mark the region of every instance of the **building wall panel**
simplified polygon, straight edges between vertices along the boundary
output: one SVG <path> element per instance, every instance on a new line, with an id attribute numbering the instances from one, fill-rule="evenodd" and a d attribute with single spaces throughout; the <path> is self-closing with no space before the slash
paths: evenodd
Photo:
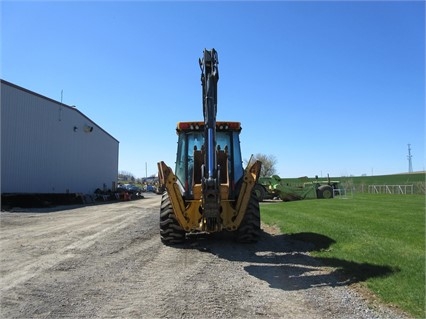
<path id="1" fill-rule="evenodd" d="M 119 142 L 78 110 L 6 82 L 2 80 L 1 94 L 1 193 L 91 193 L 97 188 L 104 188 L 111 189 L 113 182 L 117 182 Z M 94 128 L 91 132 L 85 130 L 86 126 Z"/>

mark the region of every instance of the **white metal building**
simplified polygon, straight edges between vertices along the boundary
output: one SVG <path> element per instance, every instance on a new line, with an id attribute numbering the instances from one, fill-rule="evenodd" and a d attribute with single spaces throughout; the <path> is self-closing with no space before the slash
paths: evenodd
<path id="1" fill-rule="evenodd" d="M 119 142 L 77 109 L 66 105 L 3 80 L 1 80 L 1 193 L 77 193 L 92 194 L 97 188 L 115 190 L 118 175 Z"/>

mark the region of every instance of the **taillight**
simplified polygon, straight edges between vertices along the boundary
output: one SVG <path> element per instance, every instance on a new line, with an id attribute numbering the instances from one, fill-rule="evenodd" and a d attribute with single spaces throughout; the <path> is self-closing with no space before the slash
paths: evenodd
<path id="1" fill-rule="evenodd" d="M 179 122 L 177 125 L 177 129 L 178 131 L 182 130 L 186 131 L 193 130 L 200 130 L 202 123 L 200 122 Z"/>
<path id="2" fill-rule="evenodd" d="M 229 129 L 236 130 L 240 129 L 240 123 L 238 122 L 229 122 L 228 125 Z"/>
<path id="3" fill-rule="evenodd" d="M 190 123 L 184 122 L 179 122 L 177 126 L 179 130 L 186 130 L 190 129 L 191 125 Z"/>

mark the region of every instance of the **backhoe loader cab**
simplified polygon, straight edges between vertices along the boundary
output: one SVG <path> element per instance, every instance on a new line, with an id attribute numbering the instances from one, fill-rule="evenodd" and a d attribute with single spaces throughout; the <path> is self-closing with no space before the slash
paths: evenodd
<path id="1" fill-rule="evenodd" d="M 188 199 L 194 199 L 194 191 L 193 186 L 201 183 L 202 161 L 200 157 L 205 144 L 204 137 L 204 123 L 200 122 L 180 122 L 177 126 L 178 143 L 177 152 L 176 166 L 175 170 L 177 178 L 184 191 L 183 192 L 184 197 Z M 216 122 L 216 153 L 223 155 L 218 157 L 219 162 L 218 166 L 221 172 L 220 183 L 230 186 L 230 197 L 234 197 L 236 184 L 242 177 L 244 173 L 244 169 L 242 163 L 239 135 L 241 128 L 240 123 L 236 122 Z"/>
<path id="2" fill-rule="evenodd" d="M 160 233 L 162 242 L 166 244 L 182 243 L 188 234 L 211 233 L 226 231 L 234 232 L 238 241 L 243 242 L 251 242 L 256 241 L 260 230 L 260 213 L 258 200 L 253 191 L 261 169 L 261 162 L 256 161 L 243 169 L 239 136 L 241 128 L 240 122 L 216 121 L 217 101 L 217 83 L 219 78 L 217 52 L 213 49 L 203 51 L 203 58 L 199 60 L 201 75 L 204 121 L 186 122 L 178 122 L 176 131 L 178 136 L 177 154 L 175 172 L 163 162 L 158 162 L 158 172 L 160 187 L 166 190 L 162 196 L 160 211 Z"/>

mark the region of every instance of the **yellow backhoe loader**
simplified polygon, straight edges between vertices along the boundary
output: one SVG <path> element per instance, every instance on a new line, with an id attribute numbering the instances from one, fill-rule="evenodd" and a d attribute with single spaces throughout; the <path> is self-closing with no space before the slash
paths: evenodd
<path id="1" fill-rule="evenodd" d="M 160 186 L 166 190 L 162 196 L 160 212 L 160 233 L 162 242 L 167 245 L 181 243 L 190 235 L 205 234 L 220 232 L 232 232 L 238 242 L 253 242 L 257 240 L 260 232 L 260 214 L 259 203 L 253 189 L 258 179 L 261 168 L 261 162 L 248 163 L 248 167 L 244 168 L 241 152 L 239 136 L 242 128 L 240 122 L 228 121 L 216 121 L 217 107 L 217 85 L 219 77 L 218 66 L 218 56 L 215 49 L 203 51 L 203 56 L 199 61 L 201 72 L 202 97 L 204 121 L 178 122 L 176 130 L 178 136 L 176 166 L 174 171 L 162 161 L 158 163 L 158 173 Z"/>

